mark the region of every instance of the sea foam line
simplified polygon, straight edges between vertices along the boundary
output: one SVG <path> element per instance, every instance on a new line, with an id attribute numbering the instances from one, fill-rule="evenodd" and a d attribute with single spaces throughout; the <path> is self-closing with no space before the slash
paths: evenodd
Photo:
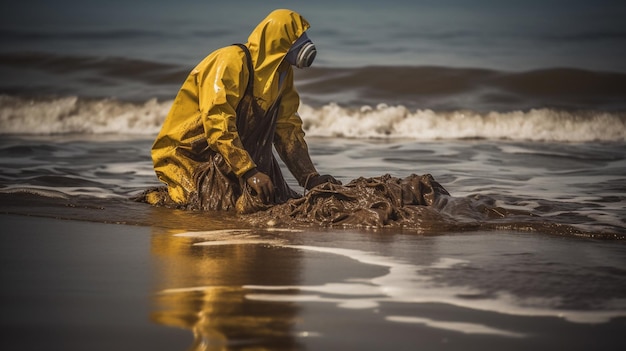
<path id="1" fill-rule="evenodd" d="M 431 277 L 420 272 L 432 268 L 448 269 L 469 263 L 468 261 L 449 258 L 443 258 L 427 266 L 419 266 L 396 261 L 389 258 L 358 250 L 298 245 L 284 245 L 286 247 L 338 255 L 350 258 L 364 264 L 376 265 L 389 268 L 389 273 L 372 279 L 353 282 L 349 281 L 312 286 L 269 286 L 247 285 L 243 288 L 260 291 L 283 291 L 279 294 L 263 293 L 253 293 L 246 295 L 247 299 L 265 301 L 300 302 L 304 301 L 334 303 L 341 308 L 353 308 L 370 309 L 379 306 L 381 302 L 408 303 L 440 303 L 470 309 L 509 315 L 532 317 L 555 317 L 564 319 L 570 322 L 592 324 L 604 323 L 616 317 L 626 316 L 626 310 L 620 309 L 590 311 L 562 310 L 548 307 L 554 302 L 546 298 L 544 302 L 536 298 L 531 301 L 523 301 L 519 298 L 507 293 L 499 293 L 495 297 L 469 300 L 457 297 L 460 295 L 481 293 L 477 289 L 460 286 L 442 286 L 433 284 Z M 287 295 L 284 291 L 304 291 L 304 295 Z M 546 307 L 522 306 L 521 302 L 531 302 L 535 305 L 542 304 Z M 327 294 L 333 297 L 323 297 Z"/>
<path id="2" fill-rule="evenodd" d="M 596 324 L 605 323 L 614 318 L 626 316 L 626 310 L 620 301 L 608 301 L 606 305 L 616 304 L 609 309 L 590 311 L 557 309 L 550 307 L 556 302 L 554 298 L 534 298 L 525 300 L 508 293 L 501 293 L 484 298 L 463 299 L 458 296 L 469 295 L 480 296 L 481 290 L 464 286 L 443 286 L 434 282 L 432 277 L 423 272 L 433 269 L 453 269 L 461 265 L 467 265 L 469 261 L 452 258 L 441 258 L 429 265 L 415 265 L 360 250 L 302 245 L 286 245 L 277 240 L 264 240 L 258 243 L 248 236 L 253 232 L 235 229 L 214 231 L 213 236 L 218 245 L 232 244 L 262 244 L 307 251 L 324 253 L 346 257 L 363 264 L 386 267 L 389 273 L 370 279 L 354 279 L 317 285 L 245 285 L 240 288 L 257 291 L 246 294 L 247 299 L 259 301 L 300 303 L 304 302 L 336 304 L 338 308 L 353 309 L 376 309 L 384 302 L 414 304 L 439 303 L 474 310 L 508 315 L 528 317 L 550 317 L 561 318 L 573 323 Z M 426 320 L 420 316 L 385 316 L 390 322 L 416 323 L 442 329 L 452 329 L 468 333 L 487 333 L 515 337 L 523 336 L 521 334 L 481 325 L 466 325 L 462 322 Z M 161 290 L 161 294 L 199 292 L 215 287 L 209 286 L 196 286 Z M 239 238 L 223 238 L 230 233 L 242 233 Z M 198 233 L 197 238 L 208 238 L 204 233 Z M 194 236 L 190 233 L 182 233 L 177 236 Z M 246 239 L 252 239 L 252 242 L 246 243 Z"/>
<path id="3" fill-rule="evenodd" d="M 438 112 L 431 110 L 410 110 L 403 106 L 389 106 L 383 103 L 375 107 L 365 106 L 359 109 L 344 108 L 336 104 L 330 104 L 317 109 L 306 105 L 301 106 L 300 113 L 309 136 L 363 138 L 405 138 L 419 140 L 460 139 L 495 139 L 580 142 L 593 141 L 626 141 L 626 114 L 618 113 L 586 111 L 570 112 L 544 108 L 525 111 L 497 112 L 480 113 L 469 111 Z"/>
<path id="4" fill-rule="evenodd" d="M 304 104 L 300 106 L 299 113 L 303 120 L 304 129 L 308 136 L 359 138 L 406 138 L 415 140 L 462 139 L 495 139 L 576 142 L 601 141 L 626 141 L 626 113 L 599 111 L 564 111 L 544 108 L 525 111 L 495 112 L 481 113 L 461 110 L 445 112 L 429 110 L 411 110 L 401 105 L 393 106 L 382 104 L 357 108 L 342 107 L 334 102 L 320 107 L 314 107 Z M 129 103 L 111 99 L 87 100 L 73 96 L 50 99 L 30 99 L 0 95 L 0 134 L 20 134 L 39 135 L 62 134 L 108 134 L 155 135 L 160 129 L 173 101 L 159 101 L 151 99 L 141 103 Z"/>

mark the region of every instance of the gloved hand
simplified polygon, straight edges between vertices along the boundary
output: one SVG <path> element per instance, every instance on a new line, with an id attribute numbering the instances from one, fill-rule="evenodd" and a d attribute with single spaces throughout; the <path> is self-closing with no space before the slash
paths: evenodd
<path id="1" fill-rule="evenodd" d="M 265 174 L 261 172 L 255 170 L 252 174 L 246 177 L 246 183 L 254 190 L 261 200 L 265 203 L 269 203 L 274 201 L 274 186 L 270 178 Z"/>
<path id="2" fill-rule="evenodd" d="M 326 183 L 328 182 L 334 184 L 341 185 L 342 183 L 334 178 L 333 176 L 329 175 L 322 175 L 317 174 L 310 176 L 306 184 L 306 189 L 309 190 L 316 186 L 320 184 Z"/>

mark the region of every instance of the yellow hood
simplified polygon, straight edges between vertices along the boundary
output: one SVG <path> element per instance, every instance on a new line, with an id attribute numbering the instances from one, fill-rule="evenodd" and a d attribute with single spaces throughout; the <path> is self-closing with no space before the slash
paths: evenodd
<path id="1" fill-rule="evenodd" d="M 285 56 L 293 44 L 310 26 L 307 20 L 297 13 L 293 11 L 285 9 L 279 9 L 270 13 L 265 19 L 261 21 L 248 38 L 247 46 L 250 51 L 255 72 L 255 96 L 264 96 L 267 91 L 269 91 L 276 73 Z"/>

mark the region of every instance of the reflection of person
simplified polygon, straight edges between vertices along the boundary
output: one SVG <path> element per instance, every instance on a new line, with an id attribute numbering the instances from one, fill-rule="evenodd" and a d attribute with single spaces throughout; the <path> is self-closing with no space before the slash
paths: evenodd
<path id="1" fill-rule="evenodd" d="M 233 45 L 219 49 L 202 60 L 190 73 L 179 92 L 152 148 L 152 157 L 158 178 L 167 185 L 167 200 L 184 207 L 214 210 L 234 209 L 242 195 L 253 194 L 265 204 L 280 203 L 298 196 L 286 183 L 272 151 L 272 144 L 300 185 L 308 189 L 325 182 L 340 183 L 329 175 L 319 175 L 310 158 L 302 127 L 302 121 L 298 115 L 299 97 L 293 85 L 293 66 L 300 68 L 309 67 L 316 55 L 315 47 L 305 32 L 309 27 L 308 21 L 291 10 L 274 10 L 254 29 L 245 45 Z M 164 200 L 148 194 L 145 200 L 154 204 Z"/>
<path id="2" fill-rule="evenodd" d="M 291 303 L 269 303 L 245 298 L 255 291 L 243 287 L 247 285 L 298 285 L 302 267 L 300 263 L 301 257 L 299 251 L 288 250 L 277 252 L 277 247 L 249 244 L 235 245 L 194 245 L 195 239 L 174 236 L 157 228 L 151 238 L 151 253 L 155 262 L 158 292 L 155 296 L 150 319 L 161 325 L 189 330 L 193 333 L 193 343 L 187 350 L 218 350 L 246 348 L 259 350 L 272 349 L 291 350 L 298 349 L 295 326 L 299 318 L 299 307 Z M 155 213 L 162 220 L 161 216 L 181 217 L 170 212 L 159 211 Z M 193 216 L 181 215 L 186 220 L 193 220 Z"/>

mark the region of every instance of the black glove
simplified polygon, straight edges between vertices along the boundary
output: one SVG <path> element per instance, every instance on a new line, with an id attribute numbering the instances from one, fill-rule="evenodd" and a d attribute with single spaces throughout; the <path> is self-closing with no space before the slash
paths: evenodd
<path id="1" fill-rule="evenodd" d="M 272 182 L 270 178 L 265 174 L 261 172 L 255 170 L 251 172 L 250 171 L 251 175 L 246 174 L 246 183 L 254 190 L 261 200 L 265 203 L 269 203 L 274 201 L 274 187 Z"/>
<path id="2" fill-rule="evenodd" d="M 332 176 L 330 175 L 321 175 L 317 174 L 309 177 L 308 181 L 306 183 L 306 189 L 309 190 L 316 186 L 320 184 L 326 183 L 330 183 L 339 185 L 343 184 Z"/>

